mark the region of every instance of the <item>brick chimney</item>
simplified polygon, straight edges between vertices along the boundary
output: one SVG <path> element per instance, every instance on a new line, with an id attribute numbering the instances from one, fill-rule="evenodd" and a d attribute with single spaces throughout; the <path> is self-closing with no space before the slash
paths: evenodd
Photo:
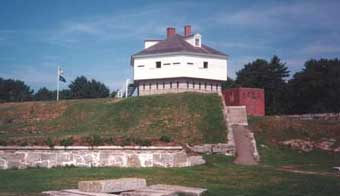
<path id="1" fill-rule="evenodd" d="M 169 38 L 175 35 L 176 35 L 176 29 L 173 27 L 168 27 L 167 30 L 167 38 Z"/>
<path id="2" fill-rule="evenodd" d="M 191 25 L 185 25 L 184 28 L 184 36 L 186 37 L 191 35 L 192 33 L 191 29 Z"/>

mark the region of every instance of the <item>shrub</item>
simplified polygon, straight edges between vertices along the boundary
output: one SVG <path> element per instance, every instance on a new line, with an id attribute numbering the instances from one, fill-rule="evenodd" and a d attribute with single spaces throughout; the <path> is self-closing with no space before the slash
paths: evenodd
<path id="1" fill-rule="evenodd" d="M 87 138 L 87 142 L 90 144 L 88 145 L 94 146 L 98 146 L 103 144 L 104 143 L 103 140 L 99 135 L 95 134 L 93 135 L 92 135 L 88 137 Z"/>
<path id="2" fill-rule="evenodd" d="M 141 146 L 151 146 L 151 141 L 147 139 L 141 139 L 135 138 L 134 140 L 134 144 Z"/>
<path id="3" fill-rule="evenodd" d="M 18 144 L 21 146 L 28 146 L 28 142 L 26 141 L 22 141 Z"/>
<path id="4" fill-rule="evenodd" d="M 169 136 L 167 135 L 163 135 L 160 137 L 160 141 L 168 143 L 172 141 L 172 138 Z"/>
<path id="5" fill-rule="evenodd" d="M 151 146 L 152 142 L 148 139 L 132 138 L 126 138 L 123 143 L 123 146 L 130 145 L 148 146 Z"/>
<path id="6" fill-rule="evenodd" d="M 131 139 L 129 138 L 125 138 L 122 145 L 125 146 L 131 145 L 132 143 Z"/>
<path id="7" fill-rule="evenodd" d="M 116 142 L 114 137 L 108 137 L 110 138 L 105 138 L 103 143 L 110 145 L 119 145 L 118 142 Z"/>
<path id="8" fill-rule="evenodd" d="M 0 146 L 7 146 L 7 141 L 3 139 L 0 139 Z"/>
<path id="9" fill-rule="evenodd" d="M 55 145 L 54 140 L 49 137 L 48 137 L 45 142 L 45 144 L 49 146 L 51 148 L 53 148 Z"/>
<path id="10" fill-rule="evenodd" d="M 65 138 L 60 141 L 60 145 L 65 146 L 69 146 L 73 145 L 74 142 L 73 137 L 67 137 L 69 138 Z"/>

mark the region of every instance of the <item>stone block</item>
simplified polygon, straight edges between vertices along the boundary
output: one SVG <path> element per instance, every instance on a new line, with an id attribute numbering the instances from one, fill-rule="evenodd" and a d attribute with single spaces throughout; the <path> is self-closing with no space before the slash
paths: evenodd
<path id="1" fill-rule="evenodd" d="M 3 159 L 0 158 L 0 169 L 7 169 L 7 161 Z"/>
<path id="2" fill-rule="evenodd" d="M 28 167 L 23 163 L 17 160 L 8 160 L 7 163 L 7 168 L 13 168 L 20 169 Z"/>
<path id="3" fill-rule="evenodd" d="M 189 166 L 202 165 L 206 163 L 206 162 L 203 158 L 202 156 L 192 156 L 188 157 L 188 159 L 189 165 L 187 166 Z"/>
<path id="4" fill-rule="evenodd" d="M 178 195 L 175 191 L 171 190 L 165 190 L 149 188 L 144 188 L 139 190 L 128 192 L 124 192 L 119 195 L 124 196 L 178 196 Z"/>
<path id="5" fill-rule="evenodd" d="M 119 192 L 128 191 L 144 188 L 146 187 L 146 181 L 145 179 L 137 178 L 122 178 L 120 179 L 105 180 L 87 181 L 81 181 L 78 183 L 78 187 L 80 191 L 86 192 L 105 193 L 115 193 Z"/>
<path id="6" fill-rule="evenodd" d="M 173 166 L 174 156 L 172 154 L 168 153 L 158 153 L 153 155 L 153 166 L 156 167 L 171 167 Z"/>
<path id="7" fill-rule="evenodd" d="M 52 196 L 119 196 L 115 194 L 101 193 L 95 193 L 83 192 L 76 189 L 64 189 L 66 190 L 54 191 L 48 191 L 42 192 L 43 195 Z"/>
<path id="8" fill-rule="evenodd" d="M 193 152 L 202 153 L 211 153 L 212 151 L 212 145 L 210 144 L 206 144 L 202 145 L 197 145 L 190 147 L 189 147 Z"/>
<path id="9" fill-rule="evenodd" d="M 230 151 L 230 145 L 221 143 L 220 144 L 216 144 L 212 145 L 212 153 L 217 153 L 224 154 L 229 151 Z"/>
<path id="10" fill-rule="evenodd" d="M 141 162 L 140 164 L 139 156 L 136 154 L 130 154 L 132 155 L 128 155 L 127 162 L 127 166 L 130 167 L 141 167 Z"/>
<path id="11" fill-rule="evenodd" d="M 183 167 L 188 166 L 188 158 L 187 154 L 183 151 L 182 152 L 176 153 L 174 157 L 174 166 L 177 167 Z"/>
<path id="12" fill-rule="evenodd" d="M 158 185 L 153 185 L 148 188 L 150 188 L 156 190 L 160 190 L 175 191 L 176 193 L 177 194 L 183 196 L 201 196 L 203 193 L 207 191 L 207 189 L 191 187 L 179 186 L 175 185 L 171 185 L 157 184 Z"/>
<path id="13" fill-rule="evenodd" d="M 57 156 L 57 162 L 59 163 L 68 162 L 72 161 L 72 154 L 70 153 L 58 153 Z"/>
<path id="14" fill-rule="evenodd" d="M 41 156 L 41 160 L 44 161 L 56 161 L 57 157 L 56 153 L 42 153 Z"/>
<path id="15" fill-rule="evenodd" d="M 27 155 L 27 159 L 26 159 L 28 163 L 33 163 L 37 162 L 41 160 L 41 155 L 40 153 L 36 153 L 28 152 Z"/>

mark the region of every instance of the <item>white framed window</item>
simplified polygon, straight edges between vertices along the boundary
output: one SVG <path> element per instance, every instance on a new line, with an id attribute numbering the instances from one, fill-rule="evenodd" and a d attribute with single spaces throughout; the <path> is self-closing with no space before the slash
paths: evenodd
<path id="1" fill-rule="evenodd" d="M 195 46 L 198 47 L 200 46 L 200 42 L 199 38 L 195 38 Z"/>

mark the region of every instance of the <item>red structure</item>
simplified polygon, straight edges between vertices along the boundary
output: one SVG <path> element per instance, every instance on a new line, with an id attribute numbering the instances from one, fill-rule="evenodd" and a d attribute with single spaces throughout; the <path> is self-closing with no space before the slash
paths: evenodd
<path id="1" fill-rule="evenodd" d="M 263 89 L 253 88 L 230 88 L 232 89 L 227 89 L 222 91 L 223 96 L 226 104 L 228 106 L 246 106 L 247 113 L 248 115 L 259 116 L 264 116 L 265 114 L 265 104 L 264 91 Z"/>

